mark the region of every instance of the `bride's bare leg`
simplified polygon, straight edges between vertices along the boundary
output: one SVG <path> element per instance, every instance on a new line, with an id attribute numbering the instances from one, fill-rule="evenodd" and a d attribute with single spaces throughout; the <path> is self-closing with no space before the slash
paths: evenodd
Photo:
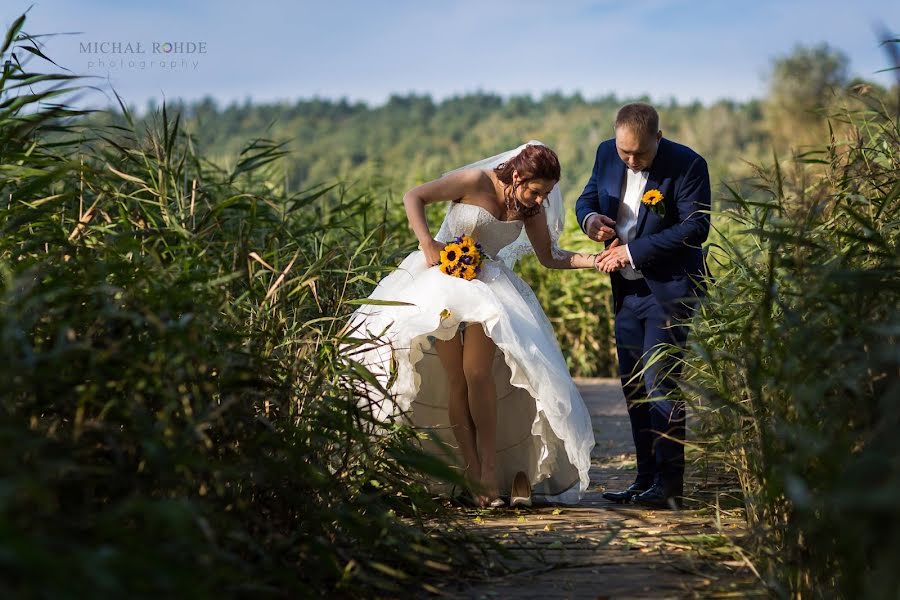
<path id="1" fill-rule="evenodd" d="M 496 472 L 496 440 L 497 424 L 496 391 L 492 375 L 493 362 L 496 346 L 486 334 L 479 323 L 465 329 L 465 344 L 463 348 L 463 368 L 468 386 L 468 395 L 469 407 L 475 424 L 477 444 L 481 463 L 481 481 L 485 492 L 492 499 L 499 496 Z"/>
<path id="2" fill-rule="evenodd" d="M 478 457 L 476 444 L 475 429 L 468 403 L 468 392 L 463 365 L 463 347 L 458 333 L 448 341 L 436 340 L 435 345 L 438 356 L 447 375 L 449 396 L 448 401 L 448 410 L 450 423 L 455 437 L 458 443 L 465 462 L 465 477 L 472 483 L 478 483 L 481 478 L 481 465 Z"/>

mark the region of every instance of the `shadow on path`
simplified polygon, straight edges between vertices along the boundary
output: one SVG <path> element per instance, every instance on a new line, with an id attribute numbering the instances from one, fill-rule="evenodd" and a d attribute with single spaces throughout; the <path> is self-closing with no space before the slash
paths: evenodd
<path id="1" fill-rule="evenodd" d="M 726 481 L 712 480 L 704 474 L 689 470 L 685 491 L 695 500 L 683 511 L 654 511 L 611 503 L 600 497 L 605 488 L 616 489 L 632 483 L 636 471 L 625 402 L 617 379 L 582 379 L 576 380 L 592 417 L 597 444 L 592 454 L 591 486 L 578 507 L 544 506 L 521 510 L 471 510 L 470 522 L 474 532 L 494 538 L 510 550 L 509 557 L 496 556 L 489 559 L 508 566 L 515 572 L 485 581 L 449 581 L 440 589 L 450 598 L 572 599 L 701 597 L 705 598 L 750 597 L 767 595 L 738 547 L 729 540 L 743 534 L 743 514 L 736 502 L 716 520 L 715 502 L 733 492 Z"/>

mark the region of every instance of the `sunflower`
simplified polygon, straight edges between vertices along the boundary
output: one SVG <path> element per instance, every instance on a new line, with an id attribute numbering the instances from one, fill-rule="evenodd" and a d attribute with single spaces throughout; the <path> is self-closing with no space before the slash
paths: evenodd
<path id="1" fill-rule="evenodd" d="M 445 246 L 444 251 L 441 251 L 441 261 L 442 265 L 453 266 L 455 267 L 459 262 L 462 255 L 460 245 L 456 243 L 450 243 Z"/>
<path id="2" fill-rule="evenodd" d="M 651 189 L 646 192 L 641 199 L 642 203 L 646 206 L 660 218 L 665 218 L 666 212 L 665 203 L 662 202 L 664 195 L 657 189 Z"/>
<path id="3" fill-rule="evenodd" d="M 461 254 L 464 256 L 480 256 L 480 244 L 477 244 L 474 239 L 467 235 L 456 238 L 456 242 L 460 247 Z"/>
<path id="4" fill-rule="evenodd" d="M 460 265 L 459 272 L 458 276 L 468 281 L 470 281 L 478 276 L 479 271 L 480 273 L 480 268 L 474 266 L 468 265 Z"/>
<path id="5" fill-rule="evenodd" d="M 651 189 L 644 194 L 642 198 L 642 202 L 650 206 L 654 206 L 663 200 L 664 196 L 658 189 Z"/>

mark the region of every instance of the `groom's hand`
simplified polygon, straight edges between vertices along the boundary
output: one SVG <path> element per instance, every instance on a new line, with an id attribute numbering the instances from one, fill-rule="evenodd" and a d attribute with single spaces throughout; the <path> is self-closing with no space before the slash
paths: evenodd
<path id="1" fill-rule="evenodd" d="M 599 242 L 604 242 L 615 237 L 616 233 L 614 229 L 616 222 L 605 215 L 601 215 L 597 214 L 590 217 L 586 224 L 586 231 L 589 238 Z"/>

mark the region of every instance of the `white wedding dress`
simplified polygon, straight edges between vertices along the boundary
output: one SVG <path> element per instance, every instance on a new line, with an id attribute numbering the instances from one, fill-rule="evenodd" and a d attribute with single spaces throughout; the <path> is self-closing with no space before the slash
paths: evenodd
<path id="1" fill-rule="evenodd" d="M 591 419 L 581 396 L 571 378 L 550 323 L 531 289 L 499 257 L 511 262 L 504 252 L 521 235 L 523 221 L 500 221 L 483 207 L 453 202 L 436 239 L 444 243 L 467 233 L 480 243 L 484 254 L 495 259 L 486 259 L 476 280 L 468 281 L 441 273 L 438 267 L 427 267 L 423 252 L 415 251 L 377 285 L 368 299 L 405 302 L 409 306 L 363 305 L 352 314 L 349 324 L 356 336 L 379 335 L 381 342 L 369 344 L 354 352 L 352 358 L 366 366 L 393 397 L 378 397 L 373 409 L 379 422 L 399 417 L 434 436 L 422 436 L 423 446 L 461 467 L 464 463 L 450 426 L 447 408 L 447 376 L 436 353 L 433 339 L 449 340 L 461 325 L 480 324 L 498 348 L 492 366 L 497 395 L 497 475 L 500 494 L 508 494 L 516 471 L 524 470 L 532 483 L 533 501 L 576 505 L 589 486 L 590 453 L 595 443 Z M 449 493 L 446 485 L 435 482 L 429 489 L 436 493 Z"/>

